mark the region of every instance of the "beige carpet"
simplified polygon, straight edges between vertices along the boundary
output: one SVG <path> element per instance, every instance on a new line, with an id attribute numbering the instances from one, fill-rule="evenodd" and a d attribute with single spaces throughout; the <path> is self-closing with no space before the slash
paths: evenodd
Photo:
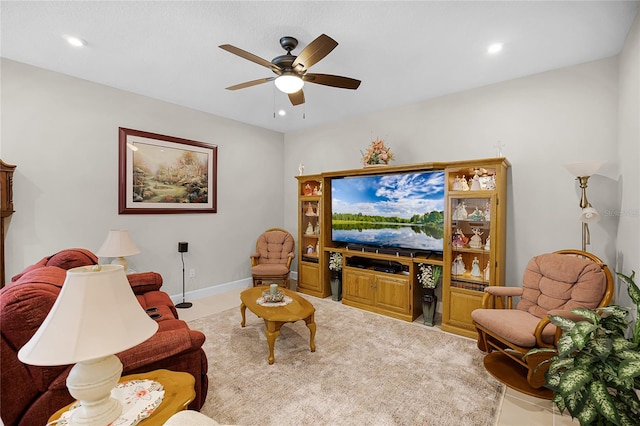
<path id="1" fill-rule="evenodd" d="M 316 308 L 316 353 L 309 351 L 309 332 L 303 321 L 284 325 L 275 345 L 275 363 L 270 366 L 267 361 L 268 353 L 263 321 L 247 310 L 247 326 L 241 329 L 239 307 L 189 322 L 192 328 L 201 330 L 208 336 L 204 347 L 209 359 L 209 392 L 202 412 L 220 423 L 245 425 L 496 425 L 504 393 L 504 386 L 495 380 L 483 369 L 482 356 L 474 341 L 440 332 L 418 323 L 408 323 L 345 306 L 338 302 L 306 296 Z"/>

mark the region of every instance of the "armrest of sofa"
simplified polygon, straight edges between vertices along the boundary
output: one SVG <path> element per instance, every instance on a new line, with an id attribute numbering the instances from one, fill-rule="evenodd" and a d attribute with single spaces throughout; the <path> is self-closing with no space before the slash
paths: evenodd
<path id="1" fill-rule="evenodd" d="M 191 330 L 185 322 L 181 320 L 159 321 L 159 329 L 153 336 L 140 344 L 128 350 L 116 354 L 120 359 L 123 365 L 123 374 L 158 361 L 169 358 L 180 353 L 191 350 L 199 349 L 205 341 L 205 337 L 202 332 L 195 330 Z"/>
<path id="2" fill-rule="evenodd" d="M 145 272 L 141 273 L 136 273 L 127 275 L 127 278 L 133 290 L 134 294 L 139 295 L 149 292 L 154 291 L 159 291 L 163 283 L 162 277 L 159 273 L 153 272 Z"/>

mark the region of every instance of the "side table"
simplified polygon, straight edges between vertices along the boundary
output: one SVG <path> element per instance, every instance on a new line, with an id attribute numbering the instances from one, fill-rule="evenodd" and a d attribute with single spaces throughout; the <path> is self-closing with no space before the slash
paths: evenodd
<path id="1" fill-rule="evenodd" d="M 134 374 L 121 377 L 120 382 L 131 380 L 152 380 L 158 382 L 163 386 L 165 394 L 161 403 L 151 415 L 137 424 L 140 426 L 161 426 L 173 415 L 178 412 L 187 409 L 187 407 L 195 397 L 195 380 L 193 376 L 188 373 L 182 372 L 176 372 L 162 369 L 144 373 Z M 49 422 L 58 420 L 64 412 L 68 411 L 75 402 L 55 412 L 49 419 Z"/>

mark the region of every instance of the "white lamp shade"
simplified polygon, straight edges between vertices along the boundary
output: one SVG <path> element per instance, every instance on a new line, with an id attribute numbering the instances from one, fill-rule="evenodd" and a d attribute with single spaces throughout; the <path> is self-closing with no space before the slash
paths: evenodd
<path id="1" fill-rule="evenodd" d="M 304 84 L 303 80 L 299 77 L 295 75 L 283 74 L 275 79 L 275 84 L 278 89 L 283 92 L 288 94 L 295 93 L 302 89 Z"/>
<path id="2" fill-rule="evenodd" d="M 24 363 L 43 366 L 65 365 L 112 355 L 133 347 L 154 335 L 159 325 L 148 316 L 137 300 L 126 277 L 123 267 L 118 265 L 97 265 L 71 269 L 67 271 L 66 279 L 57 300 L 43 323 L 31 339 L 19 350 L 18 357 Z"/>
<path id="3" fill-rule="evenodd" d="M 591 161 L 589 162 L 581 162 L 566 164 L 565 167 L 570 173 L 576 177 L 586 177 L 591 176 L 597 172 L 602 166 L 605 162 Z"/>
<path id="4" fill-rule="evenodd" d="M 140 252 L 133 242 L 127 229 L 122 229 L 120 230 L 110 230 L 106 239 L 96 254 L 101 257 L 121 257 L 139 254 Z"/>
<path id="5" fill-rule="evenodd" d="M 600 216 L 596 209 L 590 206 L 583 209 L 582 210 L 580 216 L 580 220 L 584 223 L 595 223 L 599 221 L 600 217 Z"/>

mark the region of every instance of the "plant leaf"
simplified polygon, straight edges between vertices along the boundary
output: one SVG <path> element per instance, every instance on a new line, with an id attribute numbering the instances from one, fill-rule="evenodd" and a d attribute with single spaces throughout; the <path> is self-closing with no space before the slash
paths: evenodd
<path id="1" fill-rule="evenodd" d="M 623 359 L 636 360 L 640 360 L 640 353 L 636 350 L 633 349 L 629 350 L 625 350 L 615 354 L 619 357 Z"/>
<path id="2" fill-rule="evenodd" d="M 627 276 L 621 273 L 616 272 L 616 275 L 624 282 L 628 285 L 628 293 L 633 302 L 637 305 L 640 305 L 640 289 L 635 283 L 635 271 L 632 271 L 631 276 Z"/>
<path id="3" fill-rule="evenodd" d="M 609 421 L 614 424 L 620 424 L 620 418 L 615 406 L 612 398 L 608 391 L 605 383 L 601 381 L 595 381 L 590 384 L 589 389 L 590 400 L 593 402 L 598 412 L 602 415 Z"/>
<path id="4" fill-rule="evenodd" d="M 588 383 L 592 380 L 592 375 L 588 368 L 578 367 L 564 372 L 560 379 L 559 388 L 559 392 L 566 395 L 566 394 L 575 393 L 581 390 Z"/>
<path id="5" fill-rule="evenodd" d="M 555 315 L 550 315 L 549 318 L 550 322 L 552 323 L 566 332 L 570 330 L 575 326 L 575 322 L 567 318 L 561 316 Z"/>
<path id="6" fill-rule="evenodd" d="M 590 342 L 590 346 L 592 353 L 596 356 L 602 361 L 603 361 L 608 357 L 612 350 L 613 346 L 611 339 L 604 337 L 601 337 L 594 339 Z"/>
<path id="7" fill-rule="evenodd" d="M 593 310 L 584 308 L 577 308 L 570 311 L 573 313 L 579 315 L 583 317 L 589 322 L 593 324 L 597 324 L 600 320 L 600 316 Z"/>
<path id="8" fill-rule="evenodd" d="M 576 413 L 576 417 L 579 421 L 581 425 L 591 425 L 597 416 L 598 412 L 594 404 L 591 399 L 587 399 L 585 403 Z"/>
<path id="9" fill-rule="evenodd" d="M 576 349 L 574 342 L 572 338 L 568 333 L 564 333 L 558 340 L 557 345 L 558 357 L 563 358 L 573 353 Z"/>
<path id="10" fill-rule="evenodd" d="M 571 368 L 574 366 L 574 359 L 572 358 L 566 358 L 562 359 L 554 360 L 551 364 L 548 370 L 548 374 L 556 374 L 557 372 Z"/>
<path id="11" fill-rule="evenodd" d="M 587 343 L 590 340 L 592 332 L 598 329 L 598 324 L 592 324 L 586 321 L 583 321 L 576 323 L 574 328 L 570 333 L 575 346 L 580 351 Z"/>
<path id="12" fill-rule="evenodd" d="M 616 354 L 627 350 L 635 350 L 636 346 L 634 343 L 629 341 L 622 336 L 613 336 L 611 339 L 613 350 Z"/>
<path id="13" fill-rule="evenodd" d="M 623 380 L 631 379 L 636 377 L 640 375 L 640 360 L 632 360 L 626 359 L 619 363 L 618 373 L 618 377 Z"/>

